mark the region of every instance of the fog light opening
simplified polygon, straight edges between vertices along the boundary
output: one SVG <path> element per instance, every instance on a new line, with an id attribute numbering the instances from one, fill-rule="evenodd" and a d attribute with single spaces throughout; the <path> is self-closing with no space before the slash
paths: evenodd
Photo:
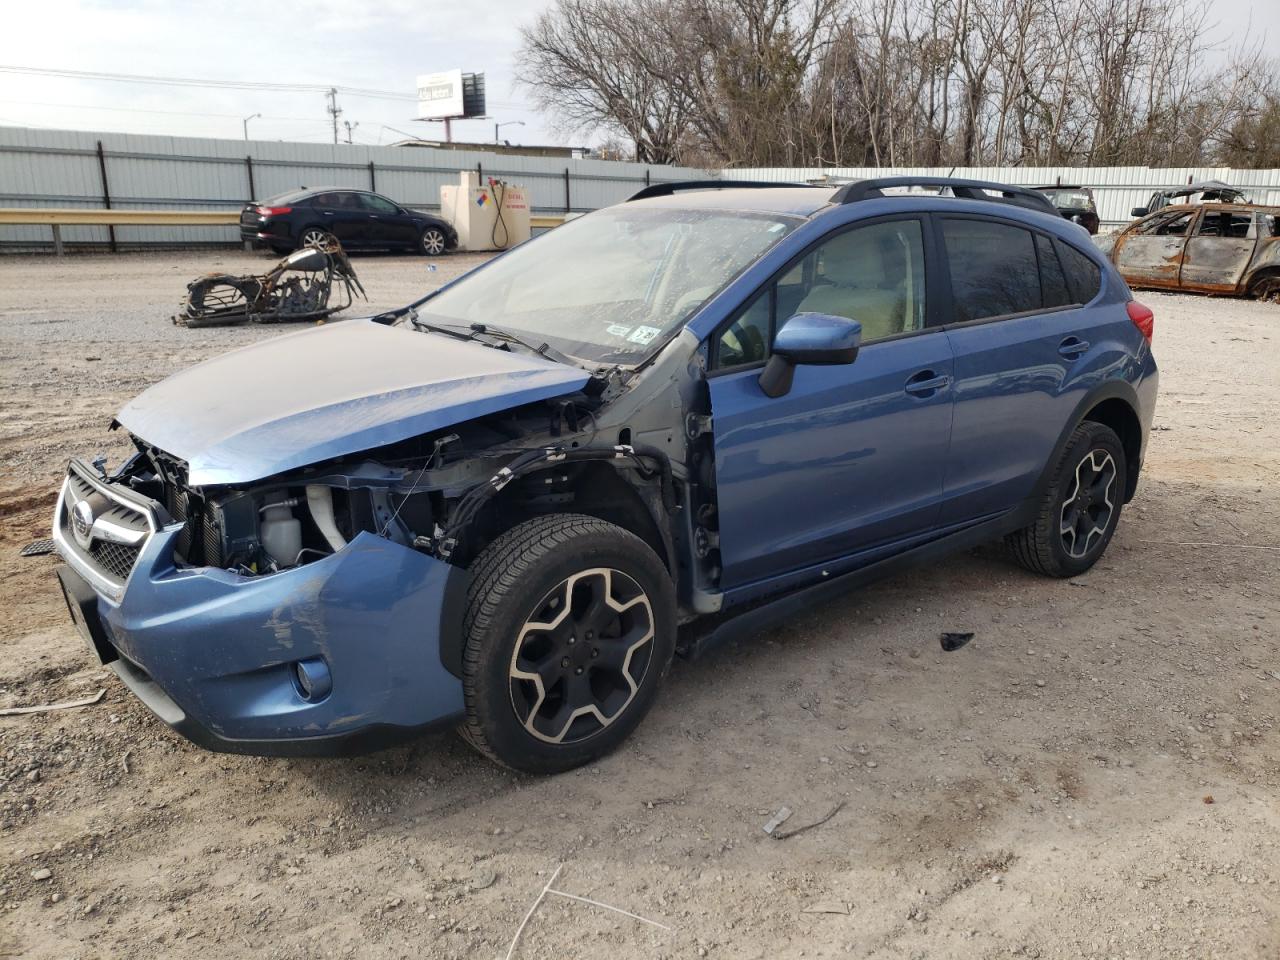
<path id="1" fill-rule="evenodd" d="M 309 702 L 316 702 L 322 700 L 332 691 L 332 679 L 328 666 L 322 658 L 313 658 L 296 662 L 294 666 L 294 678 L 300 697 Z"/>

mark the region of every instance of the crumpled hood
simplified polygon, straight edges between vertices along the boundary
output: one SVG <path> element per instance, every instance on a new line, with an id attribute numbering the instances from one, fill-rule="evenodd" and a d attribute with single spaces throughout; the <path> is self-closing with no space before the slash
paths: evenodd
<path id="1" fill-rule="evenodd" d="M 349 320 L 270 340 L 219 356 L 175 375 L 146 390 L 122 409 L 116 420 L 137 437 L 187 462 L 191 486 L 245 483 L 332 458 L 396 442 L 494 412 L 581 389 L 589 378 L 583 369 L 465 341 L 364 320 Z"/>

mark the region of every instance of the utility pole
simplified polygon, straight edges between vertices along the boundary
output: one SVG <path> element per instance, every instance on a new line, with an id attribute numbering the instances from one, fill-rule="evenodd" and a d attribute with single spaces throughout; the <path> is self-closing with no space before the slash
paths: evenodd
<path id="1" fill-rule="evenodd" d="M 337 105 L 336 97 L 337 93 L 336 88 L 331 87 L 326 95 L 329 102 L 326 110 L 331 114 L 333 131 L 333 141 L 336 145 L 339 141 L 339 135 L 338 131 L 339 117 L 342 111 Z"/>
<path id="2" fill-rule="evenodd" d="M 244 138 L 247 142 L 249 140 L 247 123 L 251 120 L 263 116 L 259 113 L 256 113 L 248 117 L 243 118 L 242 122 L 244 133 Z"/>
<path id="3" fill-rule="evenodd" d="M 359 127 L 359 122 L 353 123 L 349 121 L 342 121 L 346 129 L 346 144 L 352 144 L 352 131 Z"/>

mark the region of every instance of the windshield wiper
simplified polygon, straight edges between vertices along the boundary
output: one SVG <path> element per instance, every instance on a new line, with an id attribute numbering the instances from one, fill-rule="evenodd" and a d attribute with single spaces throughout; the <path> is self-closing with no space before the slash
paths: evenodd
<path id="1" fill-rule="evenodd" d="M 409 317 L 411 324 L 417 329 L 441 333 L 461 339 L 468 340 L 474 339 L 474 332 L 471 327 L 459 325 L 430 323 L 421 319 L 416 312 L 410 312 Z"/>
<path id="2" fill-rule="evenodd" d="M 540 356 L 565 364 L 579 366 L 579 362 L 553 348 L 547 343 L 543 342 L 535 346 L 533 342 L 525 339 L 512 331 L 482 323 L 471 323 L 470 328 L 475 335 L 488 337 L 522 346 Z"/>

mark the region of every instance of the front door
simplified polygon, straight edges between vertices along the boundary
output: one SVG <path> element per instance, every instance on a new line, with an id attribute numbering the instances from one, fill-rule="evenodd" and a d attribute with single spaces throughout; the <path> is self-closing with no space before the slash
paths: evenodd
<path id="1" fill-rule="evenodd" d="M 855 226 L 817 244 L 768 285 L 712 339 L 710 387 L 723 587 L 728 590 L 864 553 L 869 559 L 931 529 L 937 520 L 950 431 L 952 356 L 944 331 L 925 329 L 924 223 L 918 218 L 906 218 Z M 863 325 L 863 345 L 854 363 L 838 366 L 798 366 L 789 393 L 768 398 L 757 381 L 777 328 L 797 312 L 819 312 L 857 320 Z"/>
<path id="2" fill-rule="evenodd" d="M 387 246 L 392 247 L 411 246 L 416 242 L 417 234 L 411 218 L 394 203 L 376 194 L 360 194 L 361 199 L 368 216 L 368 223 L 366 240 L 369 246 Z"/>
<path id="3" fill-rule="evenodd" d="M 1187 238 L 1198 212 L 1184 210 L 1154 216 L 1148 221 L 1137 226 L 1133 232 L 1120 238 L 1116 245 L 1115 265 L 1126 281 L 1143 286 L 1177 288 Z"/>
<path id="4" fill-rule="evenodd" d="M 1258 235 L 1254 212 L 1248 209 L 1226 209 L 1206 208 L 1194 233 L 1187 243 L 1181 274 L 1181 286 L 1185 289 L 1214 293 L 1235 293 L 1254 254 Z"/>

